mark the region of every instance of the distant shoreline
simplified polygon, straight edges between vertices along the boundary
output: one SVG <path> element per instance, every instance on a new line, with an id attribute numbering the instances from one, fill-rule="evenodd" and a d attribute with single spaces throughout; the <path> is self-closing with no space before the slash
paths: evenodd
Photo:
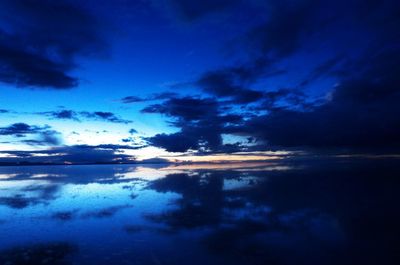
<path id="1" fill-rule="evenodd" d="M 70 164 L 60 163 L 0 163 L 0 167 L 17 166 L 71 166 L 90 165 L 131 165 L 150 164 L 167 164 L 165 165 L 171 164 L 175 164 L 173 163 L 166 163 L 168 162 L 162 163 L 149 163 L 143 162 L 145 163 L 74 163 Z"/>
<path id="2" fill-rule="evenodd" d="M 263 163 L 289 162 L 320 161 L 340 161 L 344 162 L 350 160 L 354 161 L 361 160 L 369 160 L 373 161 L 384 160 L 394 160 L 396 161 L 400 159 L 400 155 L 396 154 L 386 154 L 382 155 L 346 155 L 326 156 L 292 157 L 284 159 L 272 160 L 257 160 L 235 161 L 223 161 L 225 160 L 217 161 L 179 161 L 175 162 L 169 161 L 146 161 L 124 162 L 113 163 L 109 162 L 98 162 L 76 163 L 41 163 L 19 162 L 0 162 L 0 167 L 6 167 L 19 166 L 23 167 L 30 166 L 73 166 L 96 165 L 166 165 L 180 166 L 193 165 L 218 165 Z"/>
<path id="3" fill-rule="evenodd" d="M 141 161 L 129 163 L 95 163 L 97 162 L 91 163 L 73 163 L 69 164 L 59 163 L 0 163 L 0 167 L 4 167 L 21 166 L 23 167 L 28 166 L 73 166 L 96 165 L 172 165 L 176 166 L 195 165 L 205 165 L 209 164 L 218 165 L 236 164 L 267 163 L 275 162 L 277 161 L 261 160 L 254 161 L 229 161 L 207 162 L 166 162 L 168 161 L 162 162 L 141 162 Z"/>

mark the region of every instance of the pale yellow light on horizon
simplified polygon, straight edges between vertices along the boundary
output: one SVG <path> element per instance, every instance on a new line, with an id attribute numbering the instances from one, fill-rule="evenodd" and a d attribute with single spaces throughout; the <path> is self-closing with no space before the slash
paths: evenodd
<path id="1" fill-rule="evenodd" d="M 148 159 L 154 158 L 158 158 L 165 159 L 171 162 L 206 162 L 210 163 L 215 162 L 236 162 L 255 161 L 276 160 L 281 159 L 288 155 L 293 153 L 286 151 L 269 151 L 247 152 L 241 152 L 229 154 L 219 154 L 201 155 L 197 155 L 194 153 L 172 153 L 160 148 L 154 147 L 146 147 L 141 149 L 133 150 L 124 150 L 124 153 L 136 157 L 138 162 Z"/>
<path id="2" fill-rule="evenodd" d="M 176 156 L 160 157 L 168 160 L 172 162 L 231 162 L 252 161 L 256 161 L 275 160 L 282 159 L 282 156 L 277 156 L 255 155 L 233 155 L 226 154 L 222 155 L 215 155 L 197 156 L 193 155 L 181 156 Z"/>

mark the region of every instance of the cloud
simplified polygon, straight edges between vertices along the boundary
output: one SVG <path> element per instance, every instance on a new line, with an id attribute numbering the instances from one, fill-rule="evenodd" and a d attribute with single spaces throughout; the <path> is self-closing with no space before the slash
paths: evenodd
<path id="1" fill-rule="evenodd" d="M 79 84 L 79 79 L 69 73 L 78 67 L 76 61 L 77 57 L 90 57 L 102 55 L 106 49 L 107 45 L 104 39 L 104 26 L 88 12 L 74 5 L 69 1 L 43 1 L 39 4 L 33 0 L 6 0 L 1 2 L 0 7 L 2 19 L 0 26 L 0 61 L 2 65 L 0 72 L 0 81 L 18 87 L 62 89 L 72 88 Z"/>
<path id="2" fill-rule="evenodd" d="M 249 55 L 250 60 L 231 66 L 227 66 L 204 72 L 191 84 L 213 98 L 189 97 L 171 97 L 163 102 L 145 107 L 142 113 L 159 113 L 171 118 L 171 124 L 180 130 L 171 134 L 162 133 L 146 138 L 149 144 L 175 152 L 183 152 L 189 150 L 217 152 L 223 150 L 228 152 L 243 148 L 271 148 L 294 148 L 319 150 L 344 148 L 354 150 L 397 150 L 400 145 L 400 108 L 398 104 L 400 97 L 399 60 L 399 35 L 396 26 L 400 21 L 398 14 L 400 7 L 396 1 L 373 2 L 352 1 L 348 5 L 344 3 L 323 3 L 312 0 L 299 1 L 267 2 L 268 12 L 265 20 L 257 26 L 251 27 L 241 40 L 246 43 L 239 52 Z M 247 147 L 235 142 L 229 146 L 222 141 L 222 134 L 253 138 Z M 276 85 L 268 87 L 263 83 L 278 75 L 295 84 L 284 86 Z M 354 38 L 352 34 L 359 36 L 368 41 L 363 43 Z M 292 63 L 296 69 L 281 67 Z M 346 33 L 343 29 L 344 25 L 350 30 Z M 324 99 L 318 93 L 326 93 Z M 336 85 L 327 87 L 327 82 Z M 374 10 L 374 16 L 370 16 L 371 10 Z M 336 10 L 328 14 L 326 10 Z M 299 72 L 304 72 L 304 76 L 299 76 Z M 258 89 L 251 88 L 256 84 Z"/>
<path id="3" fill-rule="evenodd" d="M 400 99 L 400 80 L 397 74 L 400 70 L 396 62 L 400 60 L 398 48 L 390 48 L 368 55 L 354 64 L 354 69 L 347 69 L 340 83 L 333 92 L 330 100 L 320 106 L 315 107 L 308 111 L 301 111 L 282 109 L 274 111 L 266 115 L 258 116 L 249 120 L 242 126 L 233 127 L 231 133 L 251 135 L 268 143 L 272 146 L 291 147 L 334 148 L 378 149 L 382 148 L 391 149 L 400 147 L 400 109 L 398 103 Z M 369 64 L 364 64 L 364 60 L 368 60 Z"/>
<path id="4" fill-rule="evenodd" d="M 129 96 L 122 98 L 119 100 L 123 103 L 128 104 L 133 103 L 146 101 L 146 99 L 140 97 L 134 96 Z"/>
<path id="5" fill-rule="evenodd" d="M 129 130 L 129 134 L 135 134 L 139 132 L 135 129 L 133 128 Z"/>
<path id="6" fill-rule="evenodd" d="M 15 123 L 5 127 L 1 127 L 0 130 L 0 135 L 9 135 L 19 137 L 23 137 L 28 134 L 37 134 L 42 132 L 50 128 L 49 126 L 44 126 L 42 127 L 34 125 L 29 125 L 25 123 Z"/>
<path id="7" fill-rule="evenodd" d="M 233 66 L 225 66 L 218 69 L 207 71 L 200 75 L 194 82 L 190 82 L 191 85 L 212 96 L 227 99 L 232 103 L 237 104 L 247 104 L 257 102 L 265 97 L 269 97 L 265 93 L 267 89 L 265 87 L 256 89 L 252 88 L 255 84 L 260 85 L 260 82 L 272 77 L 288 74 L 288 70 L 282 67 L 280 63 L 284 60 L 300 51 L 313 33 L 321 31 L 326 25 L 328 18 L 321 18 L 318 13 L 322 7 L 317 1 L 313 0 L 293 1 L 287 0 L 278 2 L 274 1 L 267 1 L 262 4 L 256 1 L 246 4 L 255 8 L 265 10 L 265 15 L 261 16 L 262 20 L 247 26 L 247 31 L 238 38 L 241 41 L 235 41 L 240 48 L 236 53 L 245 54 L 249 59 L 241 63 L 237 63 Z M 208 10 L 206 3 L 203 7 Z M 238 1 L 230 4 L 236 4 L 241 1 Z"/>
<path id="8" fill-rule="evenodd" d="M 89 212 L 88 212 L 84 214 L 83 215 L 84 218 L 108 218 L 112 217 L 119 212 L 125 209 L 133 207 L 129 205 L 115 205 L 117 206 L 112 206 L 105 208 Z"/>
<path id="9" fill-rule="evenodd" d="M 73 219 L 74 219 L 75 216 L 77 212 L 77 210 L 72 210 L 74 211 L 59 211 L 52 214 L 51 218 L 57 220 L 65 221 L 69 221 Z"/>
<path id="10" fill-rule="evenodd" d="M 39 112 L 35 114 L 39 114 L 44 115 L 55 119 L 68 120 L 81 121 L 82 119 L 91 120 L 103 121 L 115 123 L 122 123 L 127 124 L 132 122 L 133 121 L 126 120 L 119 118 L 116 114 L 109 112 L 97 111 L 91 112 L 87 111 L 83 111 L 79 112 L 71 110 L 58 110 L 60 111 L 55 111 Z"/>
<path id="11" fill-rule="evenodd" d="M 99 111 L 93 112 L 88 112 L 84 111 L 86 112 L 80 112 L 80 115 L 84 116 L 85 118 L 103 121 L 106 121 L 116 123 L 123 123 L 125 124 L 132 123 L 132 121 L 122 119 L 117 117 L 114 113 L 108 112 Z"/>
<path id="12" fill-rule="evenodd" d="M 163 114 L 170 117 L 175 117 L 181 120 L 188 121 L 198 120 L 203 119 L 208 116 L 214 116 L 218 111 L 218 105 L 216 101 L 212 99 L 207 99 L 191 97 L 187 96 L 188 97 L 176 98 L 171 98 L 167 100 L 160 104 L 156 104 L 150 105 L 146 107 L 141 111 L 144 113 L 158 113 Z"/>
<path id="13" fill-rule="evenodd" d="M 22 140 L 21 142 L 25 143 L 29 145 L 48 146 L 57 146 L 61 144 L 62 144 L 61 135 L 59 132 L 52 130 L 48 130 L 46 131 L 40 132 L 39 137 L 40 138 L 36 139 Z"/>
<path id="14" fill-rule="evenodd" d="M 9 155 L 11 157 L 4 157 L 0 158 L 0 162 L 5 163 L 23 163 L 27 161 L 34 164 L 36 163 L 47 164 L 63 164 L 68 163 L 77 164 L 100 163 L 126 163 L 133 162 L 135 158 L 129 155 L 124 154 L 123 151 L 129 149 L 137 149 L 140 147 L 134 147 L 126 145 L 116 145 L 109 144 L 105 145 L 92 146 L 86 145 L 62 146 L 53 147 L 47 150 L 29 151 L 0 151 L 0 153 Z"/>
<path id="15" fill-rule="evenodd" d="M 346 58 L 341 54 L 327 60 L 319 65 L 310 73 L 308 78 L 307 78 L 301 82 L 300 86 L 304 86 L 303 87 L 308 85 L 312 82 L 324 76 L 335 75 L 336 73 L 337 75 L 340 70 L 339 66 L 344 62 Z"/>
<path id="16" fill-rule="evenodd" d="M 145 137 L 144 140 L 150 145 L 162 148 L 171 152 L 185 152 L 190 150 L 209 153 L 222 152 L 230 153 L 248 150 L 256 148 L 254 144 L 250 145 L 239 142 L 233 143 L 223 143 L 223 134 L 233 134 L 246 135 L 246 133 L 236 132 L 235 128 L 239 129 L 244 128 L 252 117 L 258 117 L 254 114 L 250 115 L 244 112 L 231 113 L 226 108 L 226 103 L 222 103 L 214 98 L 204 98 L 185 96 L 186 97 L 171 98 L 159 104 L 153 104 L 146 107 L 141 111 L 144 113 L 159 113 L 171 118 L 170 124 L 178 128 L 180 131 L 171 134 L 161 133 L 155 135 L 151 137 Z M 265 92 L 263 96 L 263 103 L 265 107 L 269 103 L 268 108 L 274 109 L 276 101 L 283 99 L 290 101 L 290 97 L 295 97 L 295 91 L 281 91 L 273 92 Z M 264 143 L 259 143 L 261 147 L 265 148 Z"/>
<path id="17" fill-rule="evenodd" d="M 176 93 L 170 92 L 164 92 L 162 93 L 156 93 L 151 95 L 147 97 L 129 96 L 122 98 L 119 101 L 125 104 L 129 104 L 133 103 L 142 102 L 152 101 L 159 100 L 167 99 L 172 97 L 176 97 L 177 95 Z"/>
<path id="18" fill-rule="evenodd" d="M 31 135 L 36 136 L 36 138 L 30 139 L 26 139 L 19 141 L 29 145 L 39 145 L 56 146 L 61 144 L 62 142 L 60 133 L 54 130 L 51 130 L 51 127 L 47 125 L 43 126 L 31 125 L 24 123 L 15 123 L 5 127 L 0 128 L 0 135 L 7 136 L 11 136 L 21 138 Z"/>
<path id="19" fill-rule="evenodd" d="M 242 1 L 240 0 L 205 0 L 200 2 L 196 2 L 188 0 L 173 0 L 169 1 L 170 5 L 180 18 L 186 21 L 193 21 L 201 18 L 205 16 L 213 13 L 222 11 L 231 7 Z"/>
<path id="20" fill-rule="evenodd" d="M 303 42 L 303 38 L 324 25 L 323 21 L 320 17 L 319 19 L 317 10 L 320 6 L 319 2 L 314 0 L 293 1 L 289 0 L 283 1 L 269 1 L 268 3 L 269 11 L 265 22 L 249 30 L 245 39 L 253 50 L 254 49 L 271 58 L 283 58 L 293 53 L 299 49 Z"/>
<path id="21" fill-rule="evenodd" d="M 75 111 L 69 110 L 61 110 L 59 111 L 43 112 L 43 114 L 48 115 L 56 119 L 67 119 L 79 121 L 79 118 L 76 116 L 78 115 Z"/>
<path id="22" fill-rule="evenodd" d="M 22 209 L 27 207 L 32 204 L 36 203 L 36 198 L 27 198 L 21 195 L 16 195 L 12 197 L 0 197 L 0 205 L 5 205 L 11 208 L 18 209 Z"/>
<path id="23" fill-rule="evenodd" d="M 66 72 L 71 69 L 72 66 L 56 63 L 40 55 L 31 54 L 22 50 L 24 48 L 18 48 L 17 44 L 10 44 L 5 41 L 13 38 L 0 30 L 0 62 L 6 66 L 2 68 L 0 74 L 0 81 L 19 87 L 49 87 L 57 89 L 63 89 L 77 86 L 78 80 L 68 75 Z"/>
<path id="24" fill-rule="evenodd" d="M 163 148 L 170 152 L 185 152 L 191 149 L 195 150 L 199 149 L 199 137 L 193 135 L 189 135 L 185 130 L 180 132 L 171 134 L 158 134 L 152 137 L 146 139 L 150 144 L 154 146 Z"/>
<path id="25" fill-rule="evenodd" d="M 204 73 L 193 85 L 200 87 L 205 92 L 218 97 L 226 97 L 231 98 L 233 102 L 241 104 L 245 103 L 249 103 L 260 100 L 263 96 L 263 92 L 254 90 L 246 87 L 256 78 L 263 74 L 264 61 L 259 61 L 257 66 L 248 66 L 234 67 L 211 71 Z"/>
<path id="26" fill-rule="evenodd" d="M 162 114 L 172 119 L 171 124 L 179 128 L 179 132 L 168 134 L 163 133 L 150 137 L 144 138 L 149 144 L 155 146 L 163 148 L 171 152 L 184 152 L 189 150 L 216 151 L 223 149 L 222 138 L 225 126 L 229 124 L 240 124 L 242 121 L 242 117 L 238 115 L 230 115 L 222 114 L 220 108 L 218 101 L 212 98 L 202 98 L 185 96 L 181 98 L 172 98 L 160 104 L 155 104 L 148 106 L 141 111 L 145 113 L 157 113 Z"/>
<path id="27" fill-rule="evenodd" d="M 190 125 L 182 126 L 179 132 L 170 134 L 156 134 L 155 136 L 151 137 L 144 138 L 149 144 L 158 147 L 163 148 L 170 152 L 185 152 L 189 150 L 206 151 L 215 151 L 219 149 L 222 144 L 221 129 L 220 124 L 211 124 L 207 125 L 203 122 L 199 125 Z"/>

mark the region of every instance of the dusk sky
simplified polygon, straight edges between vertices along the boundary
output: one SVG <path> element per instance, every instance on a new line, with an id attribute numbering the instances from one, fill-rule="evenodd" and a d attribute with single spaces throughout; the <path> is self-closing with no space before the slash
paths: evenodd
<path id="1" fill-rule="evenodd" d="M 154 158 L 189 160 L 246 160 L 273 159 L 302 153 L 313 154 L 398 154 L 400 143 L 400 1 L 364 0 L 330 1 L 298 0 L 205 0 L 201 1 L 183 0 L 86 0 L 0 0 L 0 162 L 51 162 L 55 163 L 124 162 Z"/>

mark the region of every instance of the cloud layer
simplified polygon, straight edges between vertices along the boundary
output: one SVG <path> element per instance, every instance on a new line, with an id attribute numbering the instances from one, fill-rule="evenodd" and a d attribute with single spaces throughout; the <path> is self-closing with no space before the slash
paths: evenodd
<path id="1" fill-rule="evenodd" d="M 170 118 L 171 124 L 180 130 L 169 135 L 161 133 L 147 139 L 149 144 L 176 152 L 192 150 L 217 152 L 224 149 L 223 134 L 246 137 L 261 148 L 273 149 L 277 148 L 316 149 L 339 149 L 372 151 L 397 149 L 400 144 L 400 108 L 398 104 L 400 92 L 399 65 L 399 35 L 395 25 L 400 23 L 398 12 L 400 8 L 396 1 L 371 2 L 353 1 L 346 3 L 325 3 L 306 1 L 269 2 L 268 7 L 268 18 L 257 26 L 249 29 L 247 34 L 241 38 L 243 51 L 256 56 L 239 65 L 207 71 L 189 84 L 212 97 L 174 96 L 160 103 L 149 105 L 143 109 L 143 113 L 159 113 Z M 288 60 L 301 66 L 296 56 L 304 56 L 311 49 L 318 49 L 316 42 L 330 48 L 332 52 L 321 55 L 318 63 L 304 65 L 315 65 L 300 79 L 293 74 L 294 69 L 286 69 Z M 186 12 L 192 19 L 215 10 L 213 5 L 204 4 L 201 10 L 183 1 L 175 1 L 182 10 L 195 10 L 199 12 Z M 268 86 L 268 81 L 278 77 L 285 76 L 289 79 L 298 80 L 297 84 L 286 87 Z M 324 80 L 332 80 L 336 83 L 323 98 L 316 93 L 323 90 Z M 354 35 L 361 35 L 369 42 L 363 43 L 349 37 L 342 25 L 346 25 Z M 244 149 L 243 143 L 237 142 L 232 150 Z M 220 12 L 232 12 L 221 7 Z M 245 148 L 258 148 L 253 145 Z M 340 15 L 332 17 L 333 12 Z M 327 13 L 327 9 L 336 11 Z"/>
<path id="2" fill-rule="evenodd" d="M 5 0 L 0 3 L 0 14 L 2 18 L 0 25 L 0 62 L 2 66 L 0 70 L 0 81 L 19 87 L 62 89 L 72 88 L 79 84 L 79 78 L 74 76 L 69 72 L 77 68 L 76 57 L 89 57 L 101 55 L 105 50 L 107 46 L 103 36 L 102 25 L 93 15 L 68 1 L 42 1 L 38 2 L 33 0 Z"/>

